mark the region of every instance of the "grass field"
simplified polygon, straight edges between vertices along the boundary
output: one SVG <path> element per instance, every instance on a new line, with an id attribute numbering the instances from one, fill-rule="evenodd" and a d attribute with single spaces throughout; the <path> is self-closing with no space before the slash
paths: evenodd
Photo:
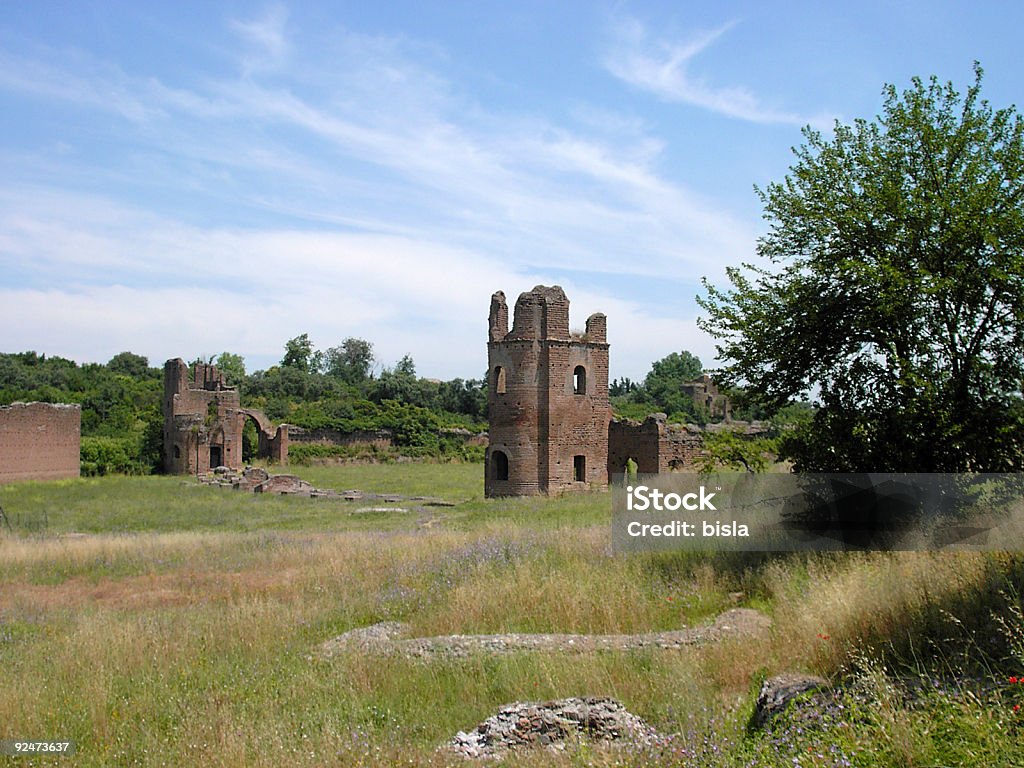
<path id="1" fill-rule="evenodd" d="M 117 477 L 0 487 L 0 501 L 14 528 L 0 532 L 0 738 L 73 739 L 79 753 L 50 762 L 67 765 L 443 765 L 455 762 L 436 748 L 509 702 L 586 695 L 614 696 L 673 740 L 655 753 L 579 746 L 558 757 L 544 752 L 507 761 L 517 765 L 1024 765 L 1024 720 L 1013 706 L 1024 703 L 1024 685 L 1008 682 L 1024 673 L 1024 634 L 1019 601 L 1024 561 L 1009 555 L 876 554 L 815 556 L 614 555 L 610 550 L 608 494 L 484 501 L 480 464 L 400 464 L 297 468 L 296 472 L 320 487 L 443 497 L 457 504 L 420 511 L 355 513 L 345 502 L 251 495 L 201 486 L 180 477 Z M 539 653 L 419 661 L 348 653 L 325 661 L 314 653 L 319 644 L 344 631 L 387 619 L 408 622 L 415 634 L 530 632 L 629 633 L 692 626 L 738 603 L 767 611 L 776 621 L 771 637 L 672 651 L 614 652 L 573 656 Z M 815 722 L 783 721 L 771 731 L 748 735 L 744 729 L 761 678 L 782 671 L 814 671 L 858 695 L 840 699 L 843 709 Z M 901 696 L 897 684 L 913 677 L 927 682 L 914 697 Z"/>

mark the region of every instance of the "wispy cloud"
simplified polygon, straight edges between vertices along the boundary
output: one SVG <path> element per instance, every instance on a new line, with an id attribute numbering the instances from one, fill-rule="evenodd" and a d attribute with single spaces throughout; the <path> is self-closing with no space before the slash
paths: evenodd
<path id="1" fill-rule="evenodd" d="M 267 7 L 261 16 L 251 19 L 235 19 L 230 22 L 230 28 L 251 46 L 251 52 L 243 57 L 243 71 L 248 74 L 256 70 L 273 68 L 283 63 L 289 49 L 286 33 L 288 14 L 286 7 L 278 4 Z"/>
<path id="2" fill-rule="evenodd" d="M 193 353 L 196 340 L 210 337 L 210 323 L 175 325 L 168 318 L 217 316 L 217 336 L 203 352 L 229 349 L 272 362 L 286 339 L 304 331 L 326 346 L 352 334 L 373 340 L 385 361 L 413 351 L 424 373 L 472 376 L 480 365 L 480 312 L 493 289 L 513 293 L 567 272 L 625 274 L 687 282 L 749 256 L 754 238 L 751 228 L 658 171 L 663 142 L 635 121 L 597 110 L 602 128 L 492 112 L 455 91 L 429 45 L 335 29 L 319 33 L 291 29 L 285 9 L 274 6 L 256 20 L 229 22 L 232 63 L 224 71 L 169 84 L 144 72 L 124 72 L 115 64 L 55 51 L 0 56 L 0 89 L 115 117 L 104 122 L 130 151 L 91 164 L 79 151 L 45 157 L 46 182 L 40 182 L 40 157 L 0 157 L 9 174 L 0 184 L 0 268 L 13 275 L 0 298 L 0 324 L 18 331 L 9 343 L 89 359 L 130 348 L 155 357 Z M 559 277 L 582 313 L 615 308 L 631 335 L 629 356 L 642 368 L 618 370 L 634 377 L 643 373 L 642 361 L 664 356 L 666 340 L 642 328 L 692 335 L 692 310 L 618 298 L 613 289 L 572 292 L 571 280 Z M 45 305 L 52 307 L 48 322 L 22 323 Z M 66 339 L 67 327 L 83 329 L 82 340 Z M 259 54 L 275 66 L 258 67 Z"/>
<path id="3" fill-rule="evenodd" d="M 611 74 L 634 87 L 650 92 L 667 101 L 689 104 L 738 119 L 758 123 L 778 123 L 800 125 L 810 123 L 818 125 L 829 120 L 825 115 L 809 116 L 769 106 L 748 88 L 715 86 L 692 71 L 692 61 L 737 25 L 733 21 L 711 30 L 698 32 L 686 40 L 652 39 L 644 25 L 635 19 L 617 19 L 612 44 L 604 60 L 605 67 Z"/>

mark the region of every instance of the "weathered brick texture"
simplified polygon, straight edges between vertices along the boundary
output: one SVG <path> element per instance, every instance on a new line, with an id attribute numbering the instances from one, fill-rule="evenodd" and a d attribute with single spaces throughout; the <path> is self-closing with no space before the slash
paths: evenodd
<path id="1" fill-rule="evenodd" d="M 703 454 L 704 431 L 739 429 L 750 438 L 766 431 L 762 424 L 730 422 L 729 402 L 707 375 L 683 388 L 714 414 L 724 417 L 727 423 L 706 427 L 667 424 L 665 414 L 653 414 L 641 423 L 612 419 L 608 393 L 609 357 L 606 316 L 597 312 L 587 319 L 583 335 L 569 330 L 569 301 L 560 287 L 537 286 L 517 298 L 511 331 L 505 295 L 499 291 L 491 297 L 488 331 L 488 390 L 489 442 L 485 462 L 485 496 L 544 494 L 606 486 L 612 477 L 623 473 L 630 458 L 636 461 L 638 473 L 653 474 L 693 468 Z"/>
<path id="2" fill-rule="evenodd" d="M 605 317 L 597 313 L 588 319 L 586 333 L 575 337 L 569 330 L 569 301 L 560 287 L 538 286 L 517 298 L 512 327 L 508 332 L 508 310 L 503 292 L 492 295 L 489 322 L 488 363 L 489 444 L 485 464 L 485 496 L 540 494 L 607 485 L 608 426 L 611 413 L 608 397 L 608 349 Z"/>
<path id="3" fill-rule="evenodd" d="M 637 471 L 642 474 L 652 474 L 668 472 L 678 469 L 693 467 L 703 453 L 703 430 L 691 425 L 667 425 L 665 413 L 657 413 L 647 417 L 642 423 L 626 420 L 614 420 L 609 427 L 608 477 L 624 473 L 627 462 L 632 458 L 637 464 Z"/>
<path id="4" fill-rule="evenodd" d="M 287 463 L 288 443 L 287 425 L 281 425 L 275 431 L 267 418 L 258 410 L 241 408 L 238 389 L 228 386 L 216 366 L 197 363 L 190 379 L 188 366 L 180 359 L 166 361 L 164 368 L 164 397 L 163 401 L 165 464 L 166 471 L 173 474 L 200 474 L 220 465 L 236 470 L 242 470 L 242 435 L 246 420 L 251 419 L 257 427 L 258 440 L 257 455 L 282 464 Z"/>
<path id="5" fill-rule="evenodd" d="M 44 480 L 79 477 L 80 472 L 80 434 L 81 414 L 80 405 L 36 403 L 15 403 L 9 406 L 0 407 L 0 483 L 28 480 Z"/>

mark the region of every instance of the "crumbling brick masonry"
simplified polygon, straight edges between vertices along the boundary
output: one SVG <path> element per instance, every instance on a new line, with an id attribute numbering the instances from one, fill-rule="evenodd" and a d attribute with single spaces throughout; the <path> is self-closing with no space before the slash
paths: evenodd
<path id="1" fill-rule="evenodd" d="M 632 459 L 637 465 L 637 472 L 644 474 L 664 473 L 683 468 L 692 467 L 703 454 L 703 430 L 695 426 L 668 424 L 664 413 L 657 413 L 649 416 L 641 423 L 627 420 L 614 420 L 609 427 L 608 473 L 610 478 L 624 473 L 628 460 Z"/>
<path id="2" fill-rule="evenodd" d="M 78 477 L 80 473 L 80 438 L 81 410 L 79 405 L 54 404 L 33 402 L 0 407 L 0 483 L 28 480 L 46 480 Z"/>
<path id="3" fill-rule="evenodd" d="M 640 473 L 660 473 L 692 467 L 703 454 L 704 431 L 734 428 L 732 424 L 710 425 L 704 429 L 691 425 L 668 425 L 664 414 L 654 414 L 641 423 L 612 419 L 608 390 L 609 353 L 606 316 L 599 313 L 589 316 L 584 333 L 569 332 L 569 301 L 560 286 L 537 286 L 517 299 L 512 330 L 508 330 L 509 312 L 503 292 L 492 294 L 489 317 L 488 379 L 489 446 L 485 455 L 485 493 L 486 497 L 541 494 L 606 487 L 613 475 L 623 474 L 630 459 L 636 462 Z M 730 419 L 729 403 L 706 374 L 699 380 L 685 385 L 683 389 L 714 415 Z M 746 424 L 745 434 L 752 436 L 764 431 L 760 424 Z"/>
<path id="4" fill-rule="evenodd" d="M 174 474 L 200 474 L 221 465 L 240 471 L 243 465 L 242 450 L 242 435 L 246 420 L 251 419 L 256 426 L 258 437 L 257 455 L 282 464 L 287 463 L 288 445 L 287 425 L 281 425 L 275 430 L 261 411 L 241 408 L 238 389 L 227 385 L 222 375 L 215 366 L 197 363 L 190 381 L 188 366 L 180 359 L 166 361 L 164 368 L 164 397 L 163 401 L 165 466 L 166 472 Z"/>
<path id="5" fill-rule="evenodd" d="M 605 315 L 591 314 L 581 335 L 569 332 L 569 301 L 560 287 L 536 286 L 532 291 L 521 294 L 516 302 L 512 330 L 508 329 L 508 310 L 503 292 L 492 295 L 489 320 L 488 373 L 489 446 L 485 458 L 485 496 L 544 494 L 607 485 L 608 428 L 611 412 L 608 396 L 608 350 Z"/>

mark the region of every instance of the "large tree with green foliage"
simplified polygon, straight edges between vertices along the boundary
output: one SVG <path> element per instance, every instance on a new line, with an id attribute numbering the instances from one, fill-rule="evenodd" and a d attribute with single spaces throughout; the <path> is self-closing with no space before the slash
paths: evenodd
<path id="1" fill-rule="evenodd" d="M 282 367 L 294 369 L 306 373 L 317 372 L 319 365 L 319 356 L 314 351 L 313 343 L 306 332 L 287 341 L 285 347 L 285 353 L 281 363 Z"/>
<path id="2" fill-rule="evenodd" d="M 360 384 L 369 378 L 374 359 L 372 342 L 353 337 L 348 337 L 338 346 L 330 348 L 323 354 L 324 364 L 324 373 L 338 378 L 351 384 Z"/>
<path id="3" fill-rule="evenodd" d="M 246 374 L 244 356 L 224 351 L 216 359 L 215 363 L 219 371 L 226 376 L 227 381 L 230 385 L 237 386 L 244 381 Z"/>
<path id="4" fill-rule="evenodd" d="M 770 230 L 758 242 L 758 252 L 768 263 L 728 270 L 730 287 L 721 290 L 705 282 L 703 327 L 717 337 L 728 381 L 745 385 L 770 402 L 781 404 L 800 392 L 810 393 L 820 404 L 809 426 L 790 432 L 783 448 L 798 469 L 816 471 L 1000 471 L 1024 469 L 1024 406 L 1020 397 L 1024 375 L 1024 126 L 1014 107 L 995 110 L 981 97 L 982 71 L 976 64 L 974 82 L 962 96 L 951 84 L 915 79 L 904 93 L 886 85 L 883 113 L 874 120 L 836 126 L 833 139 L 806 127 L 804 145 L 795 150 L 796 161 L 785 180 L 759 191 Z"/>
<path id="5" fill-rule="evenodd" d="M 635 392 L 635 399 L 639 402 L 650 404 L 670 415 L 684 416 L 686 420 L 703 422 L 707 420 L 707 414 L 696 407 L 692 397 L 683 392 L 682 385 L 700 377 L 703 369 L 699 358 L 687 351 L 669 353 L 666 357 L 654 362 L 641 387 Z"/>

